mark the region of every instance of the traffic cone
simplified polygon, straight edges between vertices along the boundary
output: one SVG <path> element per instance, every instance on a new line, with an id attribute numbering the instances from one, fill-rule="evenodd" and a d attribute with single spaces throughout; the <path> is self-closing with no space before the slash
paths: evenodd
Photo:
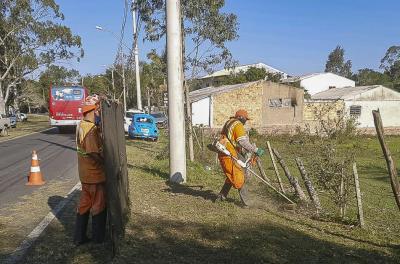
<path id="1" fill-rule="evenodd" d="M 36 151 L 34 149 L 32 152 L 32 157 L 30 173 L 28 180 L 29 181 L 25 184 L 28 185 L 42 185 L 46 182 L 44 181 L 43 180 L 42 175 L 40 169 L 39 162 Z"/>

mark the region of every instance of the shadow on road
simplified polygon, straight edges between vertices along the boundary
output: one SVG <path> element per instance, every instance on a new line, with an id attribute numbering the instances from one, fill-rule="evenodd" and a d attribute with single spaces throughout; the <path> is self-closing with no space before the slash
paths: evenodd
<path id="1" fill-rule="evenodd" d="M 53 145 L 54 145 L 64 148 L 69 149 L 75 151 L 77 150 L 75 149 L 77 148 L 73 147 L 67 145 L 61 144 L 55 142 L 42 139 L 37 139 L 40 141 L 52 144 Z"/>

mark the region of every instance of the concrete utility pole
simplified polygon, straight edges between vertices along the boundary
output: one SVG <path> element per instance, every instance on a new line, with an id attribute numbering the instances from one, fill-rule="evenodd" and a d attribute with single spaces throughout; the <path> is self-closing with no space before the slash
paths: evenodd
<path id="1" fill-rule="evenodd" d="M 132 0 L 132 8 L 133 28 L 133 32 L 134 50 L 135 70 L 136 76 L 136 80 L 137 100 L 137 108 L 142 111 L 141 93 L 139 67 L 139 55 L 138 44 L 137 25 L 136 4 L 136 0 Z"/>
<path id="2" fill-rule="evenodd" d="M 185 137 L 185 128 L 183 86 L 182 44 L 180 9 L 180 0 L 166 0 L 167 40 L 167 58 L 168 80 L 168 99 L 169 121 L 170 171 L 170 179 L 172 182 L 179 183 L 186 182 L 186 160 Z"/>

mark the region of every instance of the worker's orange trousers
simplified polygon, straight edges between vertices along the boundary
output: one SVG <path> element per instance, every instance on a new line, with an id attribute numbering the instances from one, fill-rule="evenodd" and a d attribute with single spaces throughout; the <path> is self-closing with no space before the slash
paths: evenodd
<path id="1" fill-rule="evenodd" d="M 243 186 L 244 182 L 244 172 L 241 166 L 238 165 L 231 157 L 227 156 L 219 155 L 219 160 L 222 168 L 227 178 L 228 179 L 225 180 L 230 182 L 234 188 L 239 189 Z"/>
<path id="2" fill-rule="evenodd" d="M 88 184 L 82 183 L 82 190 L 78 207 L 78 211 L 80 215 L 84 214 L 90 210 L 91 210 L 92 215 L 96 215 L 104 210 L 106 206 L 105 189 L 105 187 L 103 183 L 97 184 Z"/>

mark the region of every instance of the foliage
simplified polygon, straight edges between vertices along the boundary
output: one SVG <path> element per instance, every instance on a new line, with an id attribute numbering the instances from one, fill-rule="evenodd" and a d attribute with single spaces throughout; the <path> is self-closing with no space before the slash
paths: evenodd
<path id="1" fill-rule="evenodd" d="M 337 206 L 343 211 L 341 216 L 344 217 L 346 207 L 349 201 L 353 180 L 352 167 L 356 154 L 360 149 L 356 139 L 358 135 L 355 119 L 347 116 L 343 113 L 339 113 L 335 104 L 324 104 L 312 109 L 314 117 L 317 122 L 313 128 L 309 126 L 304 129 L 298 129 L 297 140 L 305 145 L 302 149 L 302 155 L 307 162 L 307 170 L 320 189 L 328 192 L 331 200 Z"/>
<path id="2" fill-rule="evenodd" d="M 337 74 L 344 77 L 349 78 L 353 75 L 352 74 L 351 70 L 352 64 L 351 60 L 347 60 L 345 63 L 344 55 L 345 51 L 342 47 L 338 45 L 329 55 L 326 64 L 325 68 L 325 72 L 329 72 Z"/>
<path id="3" fill-rule="evenodd" d="M 282 75 L 278 73 L 271 73 L 267 72 L 265 68 L 251 67 L 249 67 L 247 71 L 239 71 L 241 72 L 235 74 L 233 73 L 225 77 L 221 80 L 220 85 L 224 85 L 237 84 L 255 81 L 260 80 L 269 80 L 274 82 L 278 82 L 282 79 Z"/>
<path id="4" fill-rule="evenodd" d="M 43 66 L 62 60 L 67 60 L 75 57 L 79 58 L 83 56 L 80 37 L 73 34 L 70 29 L 60 23 L 64 18 L 59 7 L 54 0 L 2 0 L 0 3 L 0 93 L 0 100 L 4 103 L 8 102 L 12 93 L 16 94 L 16 90 L 24 77 Z"/>
<path id="5" fill-rule="evenodd" d="M 389 47 L 385 55 L 382 59 L 381 62 L 381 66 L 380 66 L 391 79 L 392 83 L 393 83 L 392 88 L 394 88 L 400 91 L 400 46 L 393 46 Z"/>
<path id="6" fill-rule="evenodd" d="M 201 71 L 211 72 L 214 66 L 224 63 L 226 67 L 233 65 L 234 63 L 232 55 L 226 45 L 227 42 L 232 41 L 238 38 L 237 31 L 238 27 L 237 18 L 235 14 L 220 12 L 226 2 L 223 0 L 216 0 L 212 1 L 206 0 L 187 0 L 180 2 L 181 6 L 183 34 L 185 39 L 184 48 L 184 56 L 185 74 L 191 79 L 195 78 Z M 139 0 L 137 5 L 143 22 L 145 23 L 145 39 L 152 41 L 158 41 L 165 36 L 166 30 L 165 1 L 161 0 Z"/>
<path id="7" fill-rule="evenodd" d="M 375 71 L 371 69 L 365 68 L 363 69 L 358 70 L 358 73 L 353 76 L 353 78 L 356 82 L 357 87 L 358 86 L 369 85 L 390 85 L 391 79 L 387 74 Z"/>
<path id="8" fill-rule="evenodd" d="M 158 53 L 154 49 L 149 53 L 147 55 L 148 60 L 149 58 L 149 62 L 145 62 L 142 64 L 141 81 L 141 85 L 146 88 L 147 93 L 146 97 L 148 97 L 148 102 L 158 106 L 162 105 L 163 101 L 163 97 L 164 85 L 166 81 L 167 72 L 166 59 L 166 53 L 164 50 L 161 55 L 156 54 Z"/>

